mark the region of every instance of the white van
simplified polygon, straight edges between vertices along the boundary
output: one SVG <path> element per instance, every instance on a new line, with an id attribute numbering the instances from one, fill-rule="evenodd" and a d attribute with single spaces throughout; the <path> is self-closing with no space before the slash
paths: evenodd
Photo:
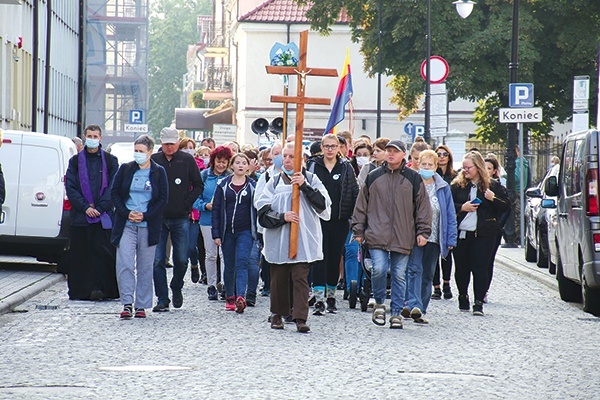
<path id="1" fill-rule="evenodd" d="M 76 154 L 76 148 L 70 138 L 40 133 L 5 130 L 2 137 L 2 145 L 0 149 L 0 160 L 5 180 L 6 196 L 0 217 L 0 254 L 23 255 L 37 257 L 39 261 L 59 262 L 69 245 L 70 220 L 69 216 L 70 204 L 66 196 L 65 177 L 69 159 Z"/>

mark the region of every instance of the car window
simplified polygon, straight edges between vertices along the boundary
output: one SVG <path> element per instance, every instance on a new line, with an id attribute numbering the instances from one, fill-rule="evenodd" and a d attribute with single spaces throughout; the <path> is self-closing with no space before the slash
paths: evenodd
<path id="1" fill-rule="evenodd" d="M 572 193 L 573 195 L 581 193 L 583 186 L 583 182 L 585 175 L 583 162 L 584 158 L 585 143 L 582 139 L 575 142 L 574 156 L 573 159 L 573 168 Z"/>
<path id="2" fill-rule="evenodd" d="M 575 141 L 568 141 L 565 147 L 563 157 L 563 172 L 562 176 L 564 177 L 563 182 L 563 189 L 566 196 L 571 196 L 573 192 L 572 187 L 572 182 L 573 178 L 572 174 L 573 170 L 573 157 L 575 145 Z"/>

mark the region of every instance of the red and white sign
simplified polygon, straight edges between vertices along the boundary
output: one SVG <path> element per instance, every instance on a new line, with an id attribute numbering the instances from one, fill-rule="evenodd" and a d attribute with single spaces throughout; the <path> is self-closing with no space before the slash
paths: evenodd
<path id="1" fill-rule="evenodd" d="M 440 56 L 431 56 L 430 60 L 430 64 L 431 72 L 430 81 L 432 84 L 436 84 L 444 82 L 448 76 L 449 72 L 449 66 L 446 60 Z M 424 60 L 421 65 L 421 75 L 424 80 L 427 80 L 427 75 L 426 60 Z"/>

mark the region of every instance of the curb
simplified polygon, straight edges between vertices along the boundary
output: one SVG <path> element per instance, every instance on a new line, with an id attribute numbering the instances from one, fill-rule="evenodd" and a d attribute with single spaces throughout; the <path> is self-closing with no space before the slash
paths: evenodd
<path id="1" fill-rule="evenodd" d="M 515 259 L 499 253 L 498 253 L 496 257 L 495 263 L 505 268 L 510 269 L 516 272 L 534 279 L 543 284 L 553 289 L 558 290 L 558 285 L 555 276 L 548 273 L 548 268 L 539 268 L 534 264 L 530 266 L 514 260 Z"/>
<path id="2" fill-rule="evenodd" d="M 22 289 L 1 300 L 0 301 L 0 315 L 13 311 L 18 306 L 28 300 L 57 283 L 65 281 L 66 279 L 64 275 L 60 273 L 53 273 L 44 277 Z"/>

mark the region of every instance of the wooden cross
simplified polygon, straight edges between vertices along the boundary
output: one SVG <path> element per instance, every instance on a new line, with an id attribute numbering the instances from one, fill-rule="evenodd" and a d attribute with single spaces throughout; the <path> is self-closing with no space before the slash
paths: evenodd
<path id="1" fill-rule="evenodd" d="M 296 96 L 276 95 L 271 95 L 271 102 L 284 103 L 296 103 L 296 124 L 295 139 L 294 162 L 294 172 L 300 172 L 302 167 L 303 150 L 304 108 L 306 104 L 331 105 L 331 98 L 311 98 L 305 96 L 306 76 L 316 76 L 337 77 L 338 73 L 336 69 L 321 68 L 307 68 L 308 30 L 300 32 L 300 40 L 298 66 L 266 66 L 267 74 L 290 75 L 298 75 L 297 93 Z M 290 231 L 290 240 L 289 259 L 295 259 L 297 255 L 298 239 L 298 223 L 292 223 Z M 300 191 L 298 186 L 294 185 L 292 189 L 292 211 L 299 213 L 300 209 Z"/>

